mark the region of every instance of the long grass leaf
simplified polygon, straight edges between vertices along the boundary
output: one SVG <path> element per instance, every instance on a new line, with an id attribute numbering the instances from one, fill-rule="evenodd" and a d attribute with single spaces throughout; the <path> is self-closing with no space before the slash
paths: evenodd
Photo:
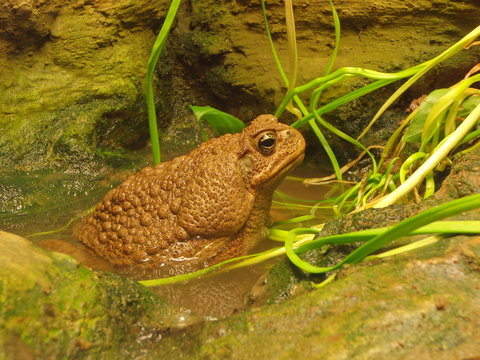
<path id="1" fill-rule="evenodd" d="M 337 12 L 335 8 L 332 0 L 329 0 L 329 2 L 333 18 L 334 23 L 335 35 L 335 45 L 332 53 L 329 58 L 329 61 L 326 68 L 325 73 L 324 75 L 328 75 L 331 71 L 332 69 L 338 53 L 340 45 L 340 41 L 341 27 L 340 20 Z"/>
<path id="2" fill-rule="evenodd" d="M 152 149 L 153 161 L 154 165 L 160 164 L 161 158 L 157 121 L 152 84 L 153 78 L 153 73 L 156 65 L 174 21 L 177 12 L 181 2 L 181 0 L 173 0 L 170 6 L 163 24 L 154 44 L 148 61 L 146 75 L 145 93 L 147 105 L 149 123 L 150 137 Z"/>
<path id="3" fill-rule="evenodd" d="M 480 119 L 480 105 L 478 105 L 458 127 L 458 128 L 441 142 L 426 161 L 402 184 L 393 192 L 380 199 L 374 206 L 376 208 L 386 207 L 394 203 L 411 191 L 420 183 L 421 183 L 427 174 L 435 168 L 466 135 Z"/>

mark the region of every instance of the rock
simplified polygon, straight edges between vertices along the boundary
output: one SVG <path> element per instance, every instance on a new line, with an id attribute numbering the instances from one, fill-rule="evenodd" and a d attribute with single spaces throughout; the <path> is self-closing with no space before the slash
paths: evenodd
<path id="1" fill-rule="evenodd" d="M 67 3 L 60 0 L 43 1 L 5 0 L 0 6 L 0 124 L 0 159 L 5 168 L 31 170 L 49 167 L 75 167 L 79 163 L 99 169 L 124 151 L 144 147 L 148 140 L 148 126 L 143 92 L 146 66 L 153 43 L 163 21 L 169 2 L 144 0 L 98 1 L 73 0 Z M 155 92 L 164 148 L 167 152 L 185 152 L 199 144 L 197 122 L 187 105 L 212 105 L 246 120 L 275 110 L 286 91 L 274 63 L 266 37 L 259 3 L 246 1 L 220 3 L 196 0 L 182 5 L 159 65 Z M 343 0 L 335 2 L 342 24 L 341 46 L 335 67 L 354 66 L 394 72 L 425 61 L 442 52 L 476 26 L 479 6 L 476 0 L 457 2 L 430 0 L 406 3 L 401 0 L 351 3 Z M 298 85 L 322 75 L 332 50 L 334 35 L 328 1 L 304 1 L 295 4 L 300 64 Z M 398 106 L 403 110 L 411 100 L 438 86 L 449 86 L 461 79 L 478 58 L 478 47 L 459 53 L 410 92 Z M 328 119 L 355 138 L 392 90 L 385 89 L 342 108 Z M 285 66 L 288 62 L 282 3 L 267 4 L 268 16 L 280 57 Z M 366 144 L 379 143 L 397 126 L 400 115 L 394 110 L 385 114 L 366 140 Z M 366 82 L 343 82 L 322 95 L 321 103 L 326 103 Z"/>
<path id="2" fill-rule="evenodd" d="M 65 254 L 47 252 L 35 246 L 27 240 L 16 235 L 0 231 L 0 324 L 0 359 L 59 358 L 109 358 L 122 357 L 131 358 L 139 355 L 142 347 L 196 321 L 197 317 L 168 305 L 144 287 L 132 281 L 112 274 L 90 271 Z"/>
<path id="3" fill-rule="evenodd" d="M 480 236 L 457 236 L 423 248 L 391 258 L 355 265 L 341 271 L 336 280 L 328 285 L 284 302 L 250 310 L 221 321 L 206 324 L 187 332 L 182 336 L 169 338 L 159 343 L 149 355 L 180 359 L 200 358 L 217 359 L 301 359 L 406 359 L 460 359 L 475 358 L 480 352 L 478 337 L 480 305 Z"/>
<path id="4" fill-rule="evenodd" d="M 136 1 L 93 1 L 76 0 L 68 3 L 57 0 L 34 4 L 30 1 L 8 0 L 0 5 L 0 21 L 3 25 L 0 31 L 0 125 L 3 130 L 0 136 L 0 156 L 3 166 L 12 169 L 35 170 L 39 168 L 65 166 L 84 162 L 100 168 L 110 159 L 120 157 L 125 148 L 134 149 L 143 146 L 148 135 L 143 90 L 146 65 L 158 26 L 167 8 L 167 2 Z"/>

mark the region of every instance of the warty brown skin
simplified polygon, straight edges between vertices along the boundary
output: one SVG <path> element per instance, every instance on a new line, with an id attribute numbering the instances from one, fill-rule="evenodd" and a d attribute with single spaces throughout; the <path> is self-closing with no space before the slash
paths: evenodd
<path id="1" fill-rule="evenodd" d="M 152 168 L 148 167 L 131 176 L 118 187 L 109 191 L 94 212 L 74 226 L 74 236 L 101 256 L 116 265 L 151 264 L 166 264 L 197 263 L 206 266 L 226 259 L 245 254 L 261 239 L 266 235 L 273 192 L 288 172 L 304 159 L 305 141 L 298 131 L 278 121 L 273 115 L 260 115 L 240 133 L 224 135 L 207 141 L 188 154 L 160 164 Z M 275 146 L 271 147 L 272 142 L 268 138 L 275 137 Z"/>

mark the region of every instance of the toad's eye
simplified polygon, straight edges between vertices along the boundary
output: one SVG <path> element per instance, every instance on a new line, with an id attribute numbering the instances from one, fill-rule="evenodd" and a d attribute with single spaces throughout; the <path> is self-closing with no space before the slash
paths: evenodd
<path id="1" fill-rule="evenodd" d="M 274 133 L 270 132 L 268 132 L 261 136 L 258 141 L 258 147 L 261 152 L 266 155 L 273 153 L 276 143 L 276 137 Z"/>

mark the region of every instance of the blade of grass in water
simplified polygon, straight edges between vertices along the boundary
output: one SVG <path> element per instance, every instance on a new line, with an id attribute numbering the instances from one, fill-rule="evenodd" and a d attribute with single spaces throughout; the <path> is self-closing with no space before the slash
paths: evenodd
<path id="1" fill-rule="evenodd" d="M 331 204 L 320 206 L 321 205 L 316 205 L 317 203 L 314 205 L 306 205 L 293 203 L 289 203 L 276 201 L 275 200 L 271 202 L 273 204 L 272 208 L 279 209 L 289 209 L 287 210 L 300 209 L 310 210 L 313 209 L 327 209 L 331 208 Z"/>
<path id="2" fill-rule="evenodd" d="M 30 234 L 25 236 L 27 238 L 35 237 L 57 233 L 68 229 L 75 221 L 80 219 L 94 211 L 96 207 L 96 205 L 92 207 L 91 207 L 83 212 L 69 219 L 69 221 L 64 225 L 59 228 L 52 230 Z"/>
<path id="3" fill-rule="evenodd" d="M 225 261 L 210 267 L 203 269 L 190 273 L 175 276 L 171 277 L 156 279 L 139 281 L 139 283 L 145 286 L 155 286 L 168 284 L 180 282 L 199 277 L 200 276 L 205 275 L 222 267 L 228 264 L 241 260 L 250 258 L 261 255 L 262 253 L 258 254 L 253 254 L 231 259 Z"/>
<path id="4" fill-rule="evenodd" d="M 272 224 L 272 227 L 275 227 L 283 225 L 301 222 L 311 220 L 316 218 L 315 216 L 311 215 L 305 215 L 301 216 L 293 218 L 286 220 L 279 221 Z"/>
<path id="5" fill-rule="evenodd" d="M 311 200 L 307 199 L 299 198 L 286 194 L 286 193 L 279 190 L 276 190 L 274 194 L 283 200 L 286 200 L 293 201 L 301 203 L 307 203 L 314 204 L 318 203 L 318 200 Z M 326 202 L 328 202 L 328 200 L 323 201 Z"/>

